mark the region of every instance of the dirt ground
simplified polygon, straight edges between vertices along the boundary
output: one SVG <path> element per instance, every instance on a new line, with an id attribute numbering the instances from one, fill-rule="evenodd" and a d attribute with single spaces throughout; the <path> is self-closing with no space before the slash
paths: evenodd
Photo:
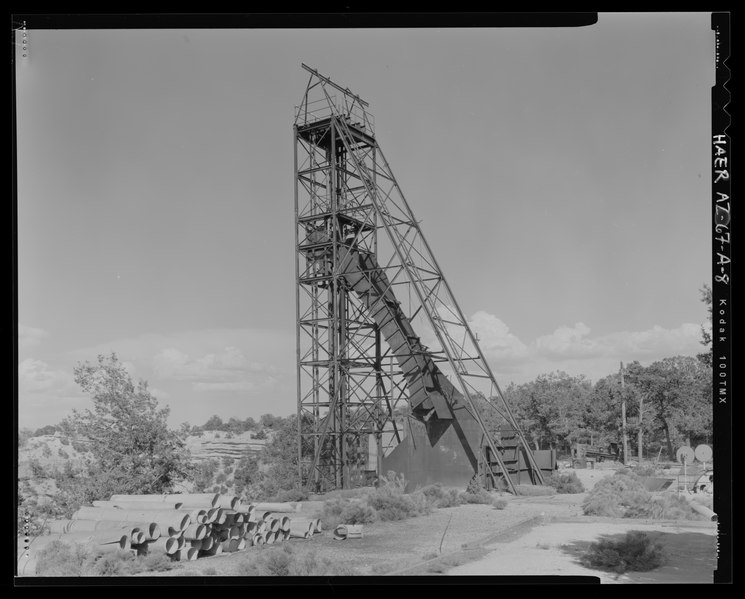
<path id="1" fill-rule="evenodd" d="M 507 505 L 501 510 L 489 505 L 465 505 L 435 510 L 431 514 L 397 522 L 381 522 L 365 525 L 363 538 L 336 541 L 329 530 L 308 540 L 289 539 L 294 554 L 301 556 L 309 552 L 347 566 L 357 575 L 417 577 L 442 576 L 485 576 L 497 584 L 500 576 L 541 576 L 545 575 L 597 577 L 601 583 L 710 583 L 716 566 L 716 523 L 694 521 L 678 522 L 586 517 L 581 511 L 584 494 L 520 497 L 504 495 Z M 647 531 L 665 547 L 669 559 L 665 565 L 651 572 L 619 575 L 585 568 L 577 558 L 593 541 L 624 534 L 630 530 Z M 237 576 L 242 562 L 254 559 L 258 551 L 274 550 L 268 546 L 181 563 L 173 570 L 158 576 Z M 611 469 L 576 470 L 587 491 L 602 477 L 614 474 Z M 310 501 L 303 504 L 300 517 L 312 517 L 320 512 L 323 503 Z"/>

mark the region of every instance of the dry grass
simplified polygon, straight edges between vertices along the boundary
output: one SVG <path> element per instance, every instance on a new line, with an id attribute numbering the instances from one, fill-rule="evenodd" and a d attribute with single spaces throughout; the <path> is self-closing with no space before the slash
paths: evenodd
<path id="1" fill-rule="evenodd" d="M 647 491 L 635 475 L 624 470 L 599 481 L 589 493 L 583 504 L 583 510 L 586 515 L 617 517 L 683 520 L 702 520 L 707 518 L 693 510 L 685 499 L 673 493 L 667 493 L 656 496 Z"/>
<path id="2" fill-rule="evenodd" d="M 123 550 L 104 554 L 99 553 L 93 546 L 74 543 L 70 544 L 60 541 L 53 541 L 39 552 L 36 573 L 39 576 L 127 576 L 147 572 L 160 572 L 170 570 L 178 566 L 163 554 L 155 554 L 143 557 L 139 557 L 128 551 Z"/>
<path id="3" fill-rule="evenodd" d="M 239 564 L 237 571 L 238 575 L 245 576 L 273 576 L 277 577 L 292 576 L 350 576 L 358 573 L 355 569 L 345 564 L 330 559 L 326 557 L 320 558 L 312 551 L 299 555 L 294 552 L 291 545 L 286 543 L 281 546 L 262 546 L 258 551 L 247 554 L 247 559 Z"/>

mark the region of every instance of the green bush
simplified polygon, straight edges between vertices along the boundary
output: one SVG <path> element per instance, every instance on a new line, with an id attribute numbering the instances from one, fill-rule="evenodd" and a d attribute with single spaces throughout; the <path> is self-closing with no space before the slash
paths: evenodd
<path id="1" fill-rule="evenodd" d="M 347 565 L 334 562 L 328 558 L 318 559 L 313 551 L 302 555 L 297 555 L 290 544 L 285 543 L 281 546 L 262 546 L 255 552 L 248 553 L 248 559 L 237 566 L 237 574 L 245 576 L 347 576 L 356 574 L 355 570 Z"/>
<path id="2" fill-rule="evenodd" d="M 386 475 L 378 480 L 378 485 L 375 491 L 382 494 L 389 494 L 400 495 L 404 493 L 407 485 L 407 482 L 403 473 L 398 474 L 394 471 L 388 471 Z"/>
<path id="3" fill-rule="evenodd" d="M 651 464 L 645 464 L 637 466 L 633 471 L 636 476 L 645 477 L 652 477 L 656 476 L 657 472 L 655 467 Z"/>
<path id="4" fill-rule="evenodd" d="M 114 552 L 107 553 L 96 559 L 91 570 L 92 574 L 100 576 L 120 576 L 131 575 L 136 569 L 136 563 L 137 557 L 129 551 L 122 550 Z"/>
<path id="5" fill-rule="evenodd" d="M 492 504 L 496 509 L 501 510 L 505 509 L 506 508 L 508 503 L 505 499 L 497 497 L 499 498 L 493 498 Z"/>
<path id="6" fill-rule="evenodd" d="M 475 492 L 471 492 L 467 491 L 460 494 L 460 499 L 463 503 L 474 504 L 492 504 L 493 496 L 489 492 L 484 489 L 480 489 L 479 491 Z"/>
<path id="7" fill-rule="evenodd" d="M 633 474 L 617 474 L 606 477 L 597 482 L 587 496 L 583 504 L 583 511 L 587 515 L 614 517 L 625 517 L 634 518 L 647 517 L 652 496 Z"/>
<path id="8" fill-rule="evenodd" d="M 413 493 L 409 495 L 388 492 L 378 489 L 368 495 L 367 501 L 368 505 L 374 509 L 377 514 L 378 519 L 382 521 L 396 521 L 425 514 L 430 512 L 432 508 L 424 494 L 420 492 Z"/>
<path id="9" fill-rule="evenodd" d="M 557 494 L 576 494 L 585 492 L 585 487 L 575 472 L 572 471 L 568 472 L 553 472 L 546 482 L 547 485 L 555 488 Z"/>
<path id="10" fill-rule="evenodd" d="M 36 574 L 42 576 L 126 576 L 143 572 L 154 572 L 170 570 L 177 566 L 164 554 L 153 554 L 143 557 L 137 557 L 131 552 L 123 550 L 102 554 L 93 545 L 74 543 L 69 544 L 63 541 L 55 540 L 41 550 L 38 556 Z"/>
<path id="11" fill-rule="evenodd" d="M 324 528 L 328 529 L 332 529 L 341 524 L 364 524 L 374 522 L 377 518 L 377 513 L 373 508 L 363 501 L 354 501 L 340 497 L 336 497 L 324 502 L 321 518 Z"/>
<path id="12" fill-rule="evenodd" d="M 530 496 L 547 496 L 556 494 L 557 492 L 555 488 L 551 486 L 543 485 L 521 484 L 517 484 L 515 487 L 517 495 L 529 497 Z"/>
<path id="13" fill-rule="evenodd" d="M 418 491 L 424 496 L 430 504 L 437 508 L 454 507 L 462 503 L 458 489 L 444 489 L 440 482 L 435 484 L 426 486 Z"/>
<path id="14" fill-rule="evenodd" d="M 32 477 L 37 478 L 43 478 L 49 476 L 45 469 L 38 460 L 32 458 L 29 462 L 29 466 L 31 470 Z"/>
<path id="15" fill-rule="evenodd" d="M 603 540 L 592 544 L 585 554 L 581 557 L 581 561 L 585 566 L 598 569 L 609 570 L 621 573 L 628 571 L 647 571 L 655 569 L 665 563 L 665 554 L 661 544 L 653 542 L 646 533 L 638 531 L 629 531 L 623 539 L 617 541 Z"/>
<path id="16" fill-rule="evenodd" d="M 177 566 L 170 557 L 163 553 L 153 553 L 138 559 L 137 562 L 139 571 L 146 572 L 155 572 L 168 571 Z"/>
<path id="17" fill-rule="evenodd" d="M 77 544 L 70 544 L 56 540 L 51 542 L 40 550 L 37 558 L 36 575 L 41 576 L 81 576 L 86 574 L 96 555 L 89 546 Z"/>
<path id="18" fill-rule="evenodd" d="M 647 507 L 647 511 L 644 517 L 655 519 L 678 520 L 708 520 L 707 516 L 696 512 L 685 498 L 681 497 L 674 493 L 666 493 L 659 496 L 654 496 Z"/>

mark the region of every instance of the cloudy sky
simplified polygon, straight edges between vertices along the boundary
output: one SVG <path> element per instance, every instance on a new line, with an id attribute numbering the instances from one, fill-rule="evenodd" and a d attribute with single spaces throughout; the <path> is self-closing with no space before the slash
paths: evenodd
<path id="1" fill-rule="evenodd" d="M 667 356 L 699 353 L 700 326 L 707 316 L 698 291 L 711 277 L 709 139 L 714 40 L 708 13 L 601 14 L 596 26 L 568 29 L 284 29 L 30 30 L 29 57 L 17 61 L 17 228 L 18 254 L 19 426 L 32 428 L 57 422 L 72 409 L 90 405 L 71 379 L 74 365 L 114 351 L 136 377 L 146 379 L 161 402 L 170 406 L 172 423 L 202 424 L 212 413 L 226 418 L 292 413 L 295 409 L 295 325 L 292 121 L 308 78 L 300 63 L 309 64 L 366 99 L 376 120 L 376 136 L 502 387 L 557 370 L 596 379 L 617 370 L 619 361 L 648 363 Z"/>

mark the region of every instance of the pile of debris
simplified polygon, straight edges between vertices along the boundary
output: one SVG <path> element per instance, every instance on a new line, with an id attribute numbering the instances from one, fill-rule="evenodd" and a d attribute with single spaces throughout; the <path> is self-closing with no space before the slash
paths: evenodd
<path id="1" fill-rule="evenodd" d="M 82 507 L 73 514 L 71 519 L 46 522 L 51 534 L 31 539 L 21 555 L 28 562 L 34 562 L 39 550 L 55 540 L 73 543 L 93 544 L 99 552 L 128 550 L 138 555 L 146 555 L 159 552 L 175 560 L 193 560 L 226 552 L 237 552 L 256 545 L 277 543 L 293 538 L 308 539 L 322 531 L 320 520 L 292 517 L 302 508 L 300 503 L 243 503 L 238 496 L 201 493 L 196 494 L 142 495 L 113 495 L 109 501 L 94 501 L 92 506 Z M 35 569 L 26 563 L 24 569 L 28 573 Z"/>

